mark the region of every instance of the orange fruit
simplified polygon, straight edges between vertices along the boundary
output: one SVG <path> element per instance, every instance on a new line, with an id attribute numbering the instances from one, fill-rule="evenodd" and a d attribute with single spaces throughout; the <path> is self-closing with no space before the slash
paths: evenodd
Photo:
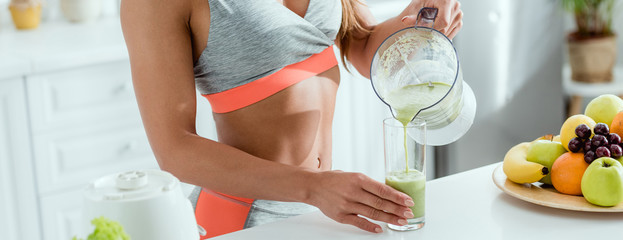
<path id="1" fill-rule="evenodd" d="M 618 112 L 613 119 L 612 123 L 610 125 L 610 132 L 612 133 L 616 133 L 620 136 L 623 137 L 623 112 Z"/>
<path id="2" fill-rule="evenodd" d="M 578 153 L 566 152 L 556 159 L 551 169 L 551 178 L 552 184 L 557 191 L 564 194 L 575 195 L 582 195 L 581 184 L 582 177 L 589 164 L 584 161 L 584 153 Z"/>

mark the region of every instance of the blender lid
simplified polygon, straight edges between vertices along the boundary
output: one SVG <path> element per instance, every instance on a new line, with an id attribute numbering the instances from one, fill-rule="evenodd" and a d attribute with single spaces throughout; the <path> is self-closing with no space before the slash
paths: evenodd
<path id="1" fill-rule="evenodd" d="M 179 180 L 171 174 L 167 172 L 155 169 L 149 169 L 147 170 L 138 170 L 108 175 L 100 178 L 92 182 L 84 191 L 84 196 L 91 201 L 128 201 L 139 200 L 156 197 L 157 196 L 179 188 Z"/>

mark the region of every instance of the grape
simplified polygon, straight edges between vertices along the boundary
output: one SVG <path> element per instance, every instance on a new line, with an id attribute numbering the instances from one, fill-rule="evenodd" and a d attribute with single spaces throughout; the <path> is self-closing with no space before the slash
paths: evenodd
<path id="1" fill-rule="evenodd" d="M 602 146 L 604 146 L 608 144 L 608 141 L 605 136 L 601 135 L 595 135 L 591 140 L 592 147 L 595 148 Z"/>
<path id="2" fill-rule="evenodd" d="M 618 158 L 622 156 L 623 156 L 623 148 L 616 144 L 612 144 L 609 149 L 610 149 L 612 159 L 613 158 Z"/>
<path id="3" fill-rule="evenodd" d="M 609 149 L 605 146 L 601 146 L 596 149 L 595 154 L 597 158 L 606 157 L 610 157 L 611 155 L 611 153 Z"/>
<path id="4" fill-rule="evenodd" d="M 572 139 L 571 139 L 568 145 L 568 148 L 570 151 L 575 153 L 578 152 L 584 148 L 584 144 L 580 138 L 576 137 Z"/>
<path id="5" fill-rule="evenodd" d="M 580 138 L 582 139 L 586 139 L 590 138 L 591 134 L 591 130 L 589 126 L 585 124 L 581 124 L 577 126 L 575 130 L 575 134 Z"/>
<path id="6" fill-rule="evenodd" d="M 611 144 L 620 144 L 621 142 L 621 137 L 616 133 L 610 133 L 608 137 L 608 142 Z"/>
<path id="7" fill-rule="evenodd" d="M 594 133 L 597 135 L 602 135 L 607 136 L 609 133 L 609 128 L 607 124 L 603 123 L 597 123 L 594 128 Z"/>
<path id="8" fill-rule="evenodd" d="M 594 148 L 592 148 L 591 140 L 589 139 L 587 139 L 584 143 L 583 149 L 585 153 L 589 151 L 594 150 Z"/>
<path id="9" fill-rule="evenodd" d="M 589 164 L 593 162 L 595 159 L 596 155 L 594 151 L 589 151 L 584 154 L 584 158 L 585 162 Z"/>

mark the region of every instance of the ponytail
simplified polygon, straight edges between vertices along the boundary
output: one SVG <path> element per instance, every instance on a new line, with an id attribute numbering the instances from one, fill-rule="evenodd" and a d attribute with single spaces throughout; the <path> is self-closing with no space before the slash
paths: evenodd
<path id="1" fill-rule="evenodd" d="M 340 53 L 342 62 L 348 71 L 348 69 L 346 66 L 346 60 L 349 56 L 349 51 L 352 41 L 358 37 L 364 35 L 364 36 L 370 33 L 370 30 L 364 28 L 363 24 L 363 20 L 357 13 L 355 6 L 357 4 L 363 4 L 358 0 L 341 0 L 342 8 L 342 19 L 341 26 L 338 32 L 337 36 L 338 42 L 340 49 Z"/>

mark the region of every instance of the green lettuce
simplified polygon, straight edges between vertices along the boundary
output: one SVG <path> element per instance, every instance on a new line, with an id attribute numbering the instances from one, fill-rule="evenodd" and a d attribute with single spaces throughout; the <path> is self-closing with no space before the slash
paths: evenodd
<path id="1" fill-rule="evenodd" d="M 103 217 L 95 218 L 91 222 L 95 227 L 95 231 L 88 236 L 87 240 L 130 240 L 130 238 L 125 232 L 122 226 L 118 222 L 107 219 Z M 83 240 L 75 237 L 71 240 Z"/>

